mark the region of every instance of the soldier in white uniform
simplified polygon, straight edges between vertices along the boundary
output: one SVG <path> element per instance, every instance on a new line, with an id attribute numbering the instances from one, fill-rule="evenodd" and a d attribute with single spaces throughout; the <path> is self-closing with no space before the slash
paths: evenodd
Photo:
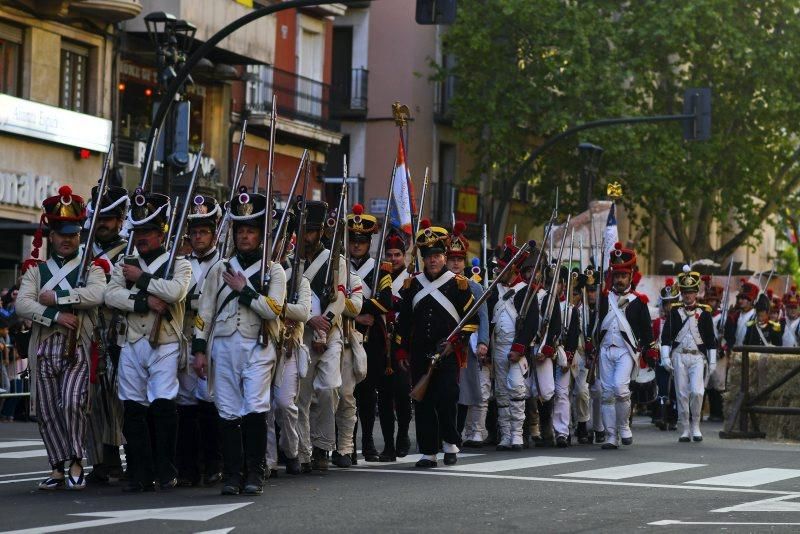
<path id="1" fill-rule="evenodd" d="M 61 186 L 58 195 L 44 199 L 42 221 L 49 229 L 50 258 L 45 262 L 38 260 L 42 239 L 41 228 L 36 234 L 30 259 L 23 266 L 24 272 L 16 302 L 16 311 L 20 317 L 33 321 L 28 353 L 32 379 L 31 398 L 52 472 L 39 486 L 43 491 L 64 488 L 75 490 L 83 489 L 86 484 L 82 462 L 87 424 L 89 379 L 89 355 L 96 318 L 96 309 L 102 302 L 105 279 L 103 269 L 95 264 L 90 267 L 85 287 L 76 287 L 82 257 L 79 250 L 81 227 L 87 216 L 84 199 L 72 193 L 70 186 Z M 68 335 L 77 330 L 74 353 L 67 349 Z M 64 464 L 68 461 L 70 465 L 66 474 Z"/>
<path id="2" fill-rule="evenodd" d="M 661 365 L 671 372 L 674 368 L 675 385 L 679 407 L 678 412 L 682 430 L 679 442 L 702 441 L 700 425 L 704 395 L 706 370 L 712 374 L 716 366 L 716 341 L 710 307 L 697 303 L 700 281 L 700 273 L 692 272 L 689 266 L 684 266 L 684 270 L 677 278 L 683 302 L 674 303 L 666 316 L 661 338 Z"/>
<path id="3" fill-rule="evenodd" d="M 323 224 L 327 215 L 327 203 L 309 200 L 306 204 L 306 225 L 304 231 L 304 276 L 309 280 L 312 292 L 312 317 L 307 321 L 304 336 L 305 345 L 311 348 L 311 357 L 308 373 L 301 379 L 298 401 L 299 414 L 298 427 L 300 444 L 299 455 L 302 471 L 309 474 L 312 468 L 327 470 L 329 462 L 329 452 L 335 449 L 335 417 L 337 389 L 342 385 L 341 360 L 343 345 L 341 326 L 341 315 L 345 308 L 346 290 L 345 286 L 346 266 L 343 256 L 333 259 L 338 262 L 338 271 L 331 285 L 326 287 L 326 265 L 331 259 L 331 252 L 321 242 Z M 316 402 L 311 404 L 315 395 Z"/>
<path id="4" fill-rule="evenodd" d="M 583 290 L 587 282 L 587 276 L 575 269 L 570 273 L 571 279 L 569 301 L 569 306 L 565 306 L 564 311 L 568 318 L 565 322 L 567 330 L 563 343 L 568 367 L 560 370 L 562 381 L 557 381 L 555 411 L 557 415 L 554 422 L 557 431 L 563 438 L 556 437 L 558 447 L 563 447 L 569 444 L 571 401 L 575 402 L 576 435 L 580 443 L 588 443 L 587 423 L 590 419 L 590 395 L 589 386 L 586 380 L 588 372 L 585 363 L 585 332 L 588 325 L 587 309 L 583 300 Z M 574 378 L 574 398 L 570 390 L 570 383 Z"/>
<path id="5" fill-rule="evenodd" d="M 220 480 L 220 445 L 218 427 L 218 415 L 207 387 L 207 380 L 199 380 L 193 367 L 194 357 L 190 353 L 187 367 L 178 371 L 179 389 L 177 398 L 178 418 L 177 464 L 178 472 L 178 485 L 183 486 L 197 486 L 201 481 L 201 463 L 206 485 L 212 485 Z M 192 279 L 186 301 L 187 309 L 183 325 L 186 338 L 191 339 L 192 331 L 199 306 L 199 301 L 208 272 L 220 259 L 220 253 L 216 245 L 216 231 L 223 211 L 215 198 L 198 194 L 194 198 L 187 217 L 188 237 L 191 252 L 187 258 L 192 266 Z M 200 421 L 203 422 L 201 434 Z"/>
<path id="6" fill-rule="evenodd" d="M 284 309 L 284 331 L 282 357 L 277 365 L 273 384 L 272 407 L 268 416 L 268 441 L 267 462 L 271 474 L 277 469 L 279 446 L 285 457 L 286 474 L 297 475 L 302 472 L 298 458 L 298 415 L 297 398 L 300 379 L 307 375 L 310 357 L 309 350 L 305 344 L 303 335 L 305 324 L 311 317 L 311 290 L 309 282 L 302 274 L 302 263 L 296 263 L 294 257 L 286 259 L 291 247 L 287 246 L 283 250 L 282 265 L 285 269 L 287 282 L 287 299 Z M 286 236 L 292 236 L 296 222 L 291 211 Z M 280 428 L 280 438 L 279 443 L 275 430 L 276 420 Z M 298 279 L 296 280 L 293 265 L 299 265 Z M 303 200 L 298 200 L 295 207 L 299 210 Z M 296 245 L 293 251 L 296 256 L 299 252 Z"/>
<path id="7" fill-rule="evenodd" d="M 123 408 L 118 396 L 116 379 L 120 352 L 112 311 L 107 306 L 101 306 L 98 311 L 98 325 L 101 338 L 95 358 L 91 363 L 90 409 L 87 448 L 87 458 L 93 464 L 92 471 L 86 477 L 89 483 L 108 482 L 110 478 L 120 479 L 122 475 L 122 465 L 119 449 L 122 444 L 122 420 Z M 103 269 L 108 282 L 114 264 L 125 251 L 128 242 L 121 234 L 129 206 L 128 192 L 122 187 L 110 186 L 99 202 L 97 198 L 98 185 L 92 188 L 92 199 L 87 211 L 90 217 L 93 210 L 99 208 L 95 238 L 92 248 L 95 260 Z"/>
<path id="8" fill-rule="evenodd" d="M 600 303 L 599 354 L 599 367 L 602 392 L 602 414 L 607 437 L 602 449 L 619 449 L 619 444 L 630 445 L 634 442 L 629 424 L 631 409 L 630 380 L 636 377 L 643 357 L 650 364 L 656 364 L 659 351 L 653 347 L 652 326 L 646 296 L 634 291 L 632 286 L 633 276 L 636 270 L 636 255 L 633 250 L 624 248 L 619 242 L 610 253 L 609 264 L 612 285 L 607 295 L 602 298 Z"/>
<path id="9" fill-rule="evenodd" d="M 177 430 L 177 415 L 175 399 L 178 393 L 178 368 L 185 364 L 186 341 L 183 335 L 184 305 L 192 274 L 189 262 L 181 257 L 175 260 L 173 273 L 165 273 L 169 255 L 164 246 L 171 204 L 167 196 L 136 190 L 133 196 L 128 220 L 132 228 L 137 255 L 122 258 L 115 266 L 104 296 L 106 305 L 124 313 L 126 317 L 125 340 L 120 357 L 119 380 L 119 396 L 124 405 L 123 433 L 127 442 L 127 457 L 129 464 L 129 484 L 125 489 L 130 492 L 153 491 L 155 479 L 163 490 L 177 485 L 177 472 L 174 465 Z M 150 342 L 151 333 L 158 338 L 154 347 Z M 149 416 L 155 433 L 151 442 Z M 160 329 L 156 330 L 156 324 L 160 316 Z"/>
<path id="10" fill-rule="evenodd" d="M 785 322 L 785 326 L 783 330 L 783 342 L 782 346 L 787 347 L 795 347 L 800 346 L 800 300 L 796 292 L 796 286 L 793 286 L 783 297 L 784 308 L 786 313 Z"/>
<path id="11" fill-rule="evenodd" d="M 285 272 L 280 263 L 271 262 L 265 267 L 266 287 L 262 287 L 261 275 L 266 209 L 274 209 L 265 196 L 248 192 L 243 188 L 230 204 L 235 247 L 232 258 L 216 263 L 207 274 L 195 324 L 192 351 L 195 356 L 195 368 L 199 376 L 207 376 L 220 415 L 223 459 L 223 495 L 261 495 L 266 477 L 267 413 L 270 408 L 270 392 L 277 353 L 282 337 L 279 321 L 285 300 L 286 290 Z"/>
<path id="12" fill-rule="evenodd" d="M 523 254 L 499 281 L 489 299 L 490 319 L 492 326 L 492 345 L 491 352 L 494 366 L 495 398 L 497 405 L 497 451 L 522 450 L 526 400 L 530 394 L 526 379 L 530 370 L 526 354 L 530 340 L 538 328 L 539 321 L 538 300 L 534 296 L 525 319 L 525 325 L 520 328 L 518 323 L 529 284 L 520 277 L 519 268 L 526 258 Z M 495 251 L 497 268 L 502 269 L 511 261 L 518 250 L 508 238 L 504 247 Z"/>

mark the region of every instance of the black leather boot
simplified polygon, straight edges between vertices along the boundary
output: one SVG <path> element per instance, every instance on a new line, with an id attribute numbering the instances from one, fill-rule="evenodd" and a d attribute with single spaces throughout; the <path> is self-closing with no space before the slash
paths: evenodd
<path id="1" fill-rule="evenodd" d="M 239 495 L 242 480 L 241 475 L 243 464 L 242 425 L 242 420 L 238 418 L 231 420 L 221 419 L 220 430 L 222 447 L 223 467 L 223 485 L 221 493 L 224 495 Z"/>
<path id="2" fill-rule="evenodd" d="M 126 456 L 128 464 L 129 482 L 123 491 L 130 492 L 152 491 L 154 487 L 154 470 L 149 428 L 147 418 L 148 408 L 140 403 L 124 400 L 123 433 L 127 442 L 126 451 Z"/>
<path id="3" fill-rule="evenodd" d="M 200 435 L 200 453 L 205 485 L 213 485 L 217 483 L 221 480 L 222 463 L 222 458 L 219 427 L 220 423 L 220 419 L 215 404 L 210 402 L 199 401 L 198 406 L 198 424 Z"/>
<path id="4" fill-rule="evenodd" d="M 200 444 L 198 418 L 199 406 L 193 405 L 181 406 L 177 405 L 178 421 L 176 460 L 178 475 L 178 485 L 188 487 L 199 485 L 200 480 L 199 457 L 199 450 Z"/>
<path id="5" fill-rule="evenodd" d="M 541 434 L 541 441 L 536 442 L 536 447 L 554 447 L 554 435 L 552 423 L 553 408 L 554 400 L 552 399 L 540 403 L 539 408 L 539 422 Z"/>
<path id="6" fill-rule="evenodd" d="M 379 461 L 379 455 L 373 441 L 372 436 L 362 435 L 362 455 L 364 456 L 364 460 L 368 462 L 375 462 Z"/>
<path id="7" fill-rule="evenodd" d="M 174 487 L 177 483 L 177 471 L 175 463 L 178 418 L 175 401 L 166 399 L 156 399 L 151 405 L 151 412 L 153 419 L 154 435 L 154 456 L 157 477 L 160 487 L 165 490 Z"/>
<path id="8" fill-rule="evenodd" d="M 259 495 L 263 493 L 263 486 L 266 479 L 266 464 L 267 430 L 266 413 L 249 413 L 243 417 L 242 424 L 245 428 L 244 435 L 244 458 L 246 469 L 246 478 L 243 493 L 250 495 Z"/>

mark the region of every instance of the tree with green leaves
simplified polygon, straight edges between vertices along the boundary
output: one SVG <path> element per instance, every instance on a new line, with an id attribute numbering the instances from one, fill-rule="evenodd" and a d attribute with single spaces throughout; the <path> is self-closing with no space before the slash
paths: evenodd
<path id="1" fill-rule="evenodd" d="M 454 74 L 459 82 L 452 103 L 454 125 L 462 139 L 473 144 L 477 163 L 470 177 L 490 176 L 496 227 L 519 180 L 533 188 L 536 200 L 530 210 L 535 223 L 548 219 L 554 188 L 559 187 L 563 213 L 586 209 L 578 195 L 580 162 L 574 151 L 580 139 L 604 146 L 603 176 L 622 182 L 625 192 L 622 201 L 646 228 L 654 222 L 678 246 L 686 260 L 708 258 L 721 263 L 738 248 L 758 240 L 761 227 L 783 209 L 800 184 L 797 162 L 800 157 L 800 61 L 800 0 L 720 0 L 613 2 L 594 0 L 459 0 L 458 20 L 444 36 L 444 52 L 456 58 L 450 70 L 439 69 L 437 76 Z M 711 87 L 713 105 L 712 140 L 703 142 L 684 142 L 680 123 L 607 127 L 561 143 L 537 159 L 530 172 L 518 173 L 530 151 L 544 140 L 583 122 L 613 117 L 681 114 L 684 89 L 692 87 Z"/>

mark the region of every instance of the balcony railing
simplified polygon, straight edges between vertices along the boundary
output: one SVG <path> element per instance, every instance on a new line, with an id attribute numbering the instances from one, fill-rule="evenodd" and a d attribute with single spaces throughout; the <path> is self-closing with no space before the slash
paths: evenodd
<path id="1" fill-rule="evenodd" d="M 328 129 L 334 129 L 334 124 L 330 120 L 330 88 L 328 84 L 298 75 L 294 73 L 267 66 L 261 69 L 259 79 L 248 82 L 247 103 L 247 109 L 252 113 L 269 113 L 271 109 L 272 96 L 273 92 L 277 94 L 277 112 L 279 116 L 310 123 Z"/>
<path id="2" fill-rule="evenodd" d="M 366 116 L 367 112 L 367 106 L 368 84 L 369 74 L 368 70 L 361 68 L 356 68 L 351 70 L 349 80 L 345 73 L 332 85 L 332 115 L 337 118 L 347 119 L 350 118 L 362 118 Z"/>
<path id="3" fill-rule="evenodd" d="M 435 82 L 434 107 L 434 120 L 440 123 L 448 124 L 452 123 L 452 115 L 451 102 L 455 93 L 456 83 L 456 79 L 454 75 L 448 75 L 444 80 Z"/>

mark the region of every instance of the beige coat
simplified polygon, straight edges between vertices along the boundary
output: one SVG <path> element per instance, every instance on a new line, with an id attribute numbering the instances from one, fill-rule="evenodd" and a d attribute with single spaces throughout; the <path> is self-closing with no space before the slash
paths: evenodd
<path id="1" fill-rule="evenodd" d="M 38 302 L 41 287 L 40 268 L 29 268 L 23 275 L 16 302 L 16 311 L 19 316 L 33 321 L 29 348 L 29 364 L 33 378 L 31 382 L 31 408 L 35 409 L 35 382 L 36 356 L 39 344 L 55 333 L 68 334 L 69 330 L 55 322 L 60 309 L 71 309 L 78 314 L 81 321 L 81 329 L 78 341 L 88 354 L 96 321 L 96 311 L 103 301 L 103 295 L 106 284 L 105 274 L 99 266 L 91 265 L 87 279 L 86 287 L 57 291 L 57 307 L 47 307 Z"/>
<path id="2" fill-rule="evenodd" d="M 145 288 L 141 288 L 134 285 L 129 290 L 122 271 L 124 257 L 114 267 L 111 278 L 104 295 L 106 305 L 121 311 L 126 314 L 127 327 L 126 342 L 134 343 L 143 337 L 149 337 L 158 316 L 152 310 L 138 311 L 134 309 L 137 295 L 142 292 L 159 298 L 168 304 L 171 320 L 162 320 L 158 343 L 163 344 L 180 342 L 183 338 L 182 331 L 185 309 L 185 300 L 192 277 L 191 264 L 184 258 L 176 258 L 172 279 L 154 278 L 149 279 Z"/>

